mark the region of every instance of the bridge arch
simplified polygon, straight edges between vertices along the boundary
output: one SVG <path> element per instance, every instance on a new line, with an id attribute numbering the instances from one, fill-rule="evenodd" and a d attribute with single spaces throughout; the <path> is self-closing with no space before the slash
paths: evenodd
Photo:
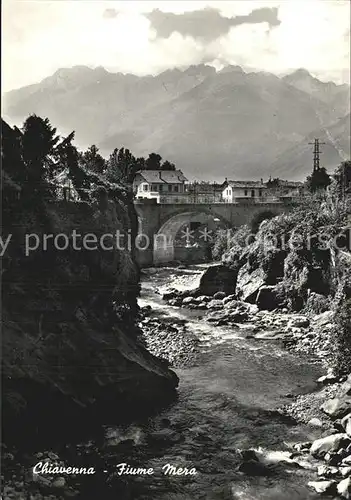
<path id="1" fill-rule="evenodd" d="M 177 211 L 161 221 L 161 225 L 158 231 L 154 236 L 153 255 L 153 262 L 156 264 L 171 262 L 177 260 L 175 241 L 177 236 L 182 228 L 186 225 L 188 226 L 195 222 L 206 225 L 207 231 L 203 231 L 201 238 L 203 244 L 210 241 L 211 234 L 218 226 L 230 228 L 230 222 L 221 216 L 214 213 L 211 210 L 203 209 L 188 211 Z M 188 232 L 184 231 L 184 235 L 180 237 L 184 239 L 184 247 L 190 246 L 194 243 L 191 229 L 190 227 Z"/>

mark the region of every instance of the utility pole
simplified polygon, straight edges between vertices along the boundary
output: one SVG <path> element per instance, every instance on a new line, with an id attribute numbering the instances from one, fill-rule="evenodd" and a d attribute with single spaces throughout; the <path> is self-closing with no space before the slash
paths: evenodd
<path id="1" fill-rule="evenodd" d="M 321 142 L 320 142 L 318 138 L 317 138 L 313 140 L 315 141 L 308 143 L 314 146 L 313 153 L 313 172 L 314 172 L 320 169 L 320 156 L 321 152 L 320 149 L 320 145 L 324 145 L 327 143 Z"/>

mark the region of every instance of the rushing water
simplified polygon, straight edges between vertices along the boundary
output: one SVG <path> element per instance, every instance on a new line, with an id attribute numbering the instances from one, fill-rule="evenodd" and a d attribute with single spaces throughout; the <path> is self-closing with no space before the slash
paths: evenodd
<path id="1" fill-rule="evenodd" d="M 137 500 L 172 500 L 223 499 L 258 500 L 264 499 L 281 500 L 310 499 L 319 497 L 307 487 L 307 482 L 314 477 L 314 473 L 306 467 L 298 467 L 288 461 L 282 462 L 294 442 L 311 440 L 319 437 L 318 431 L 303 425 L 296 425 L 276 411 L 282 405 L 288 402 L 287 394 L 313 390 L 320 371 L 311 361 L 291 354 L 280 347 L 278 343 L 246 340 L 247 330 L 211 326 L 198 318 L 200 312 L 170 307 L 164 303 L 157 291 L 157 287 L 170 286 L 177 276 L 177 270 L 169 268 L 147 273 L 143 279 L 141 305 L 151 305 L 157 315 L 187 320 L 189 329 L 198 334 L 201 341 L 202 359 L 193 367 L 176 370 L 180 380 L 178 400 L 159 417 L 170 420 L 172 429 L 176 431 L 175 443 L 148 449 L 136 456 L 133 463 L 140 467 L 154 468 L 155 474 L 135 479 L 140 488 L 130 497 Z M 236 469 L 240 461 L 237 449 L 255 448 L 266 463 L 270 463 L 271 475 L 255 476 L 239 473 Z M 197 475 L 163 476 L 162 467 L 168 463 L 179 467 L 196 468 Z M 179 271 L 183 276 L 183 285 L 194 285 L 198 279 L 201 268 L 195 266 L 191 269 Z M 132 439 L 137 443 L 142 441 L 144 429 L 133 426 L 129 431 Z M 110 438 L 119 434 L 113 429 L 109 429 Z"/>

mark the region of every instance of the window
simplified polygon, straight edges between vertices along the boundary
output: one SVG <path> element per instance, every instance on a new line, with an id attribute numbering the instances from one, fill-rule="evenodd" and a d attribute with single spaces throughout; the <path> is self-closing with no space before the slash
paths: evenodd
<path id="1" fill-rule="evenodd" d="M 251 190 L 251 197 L 255 197 L 255 190 Z"/>
<path id="2" fill-rule="evenodd" d="M 179 192 L 179 186 L 177 185 L 174 186 L 174 191 L 177 192 Z"/>
<path id="3" fill-rule="evenodd" d="M 245 189 L 244 194 L 244 196 L 247 196 L 248 195 L 248 191 L 249 190 Z"/>
<path id="4" fill-rule="evenodd" d="M 168 191 L 171 192 L 172 190 L 172 185 L 169 184 L 168 187 Z"/>
<path id="5" fill-rule="evenodd" d="M 151 186 L 152 191 L 158 191 L 157 186 L 157 184 L 152 184 L 152 188 Z"/>
<path id="6" fill-rule="evenodd" d="M 159 191 L 162 192 L 163 190 L 163 186 L 161 183 L 159 186 Z"/>
<path id="7" fill-rule="evenodd" d="M 262 189 L 259 189 L 259 197 L 262 197 L 263 191 L 262 193 Z"/>
<path id="8" fill-rule="evenodd" d="M 150 187 L 146 184 L 143 184 L 143 189 L 144 191 L 148 191 L 148 187 Z"/>

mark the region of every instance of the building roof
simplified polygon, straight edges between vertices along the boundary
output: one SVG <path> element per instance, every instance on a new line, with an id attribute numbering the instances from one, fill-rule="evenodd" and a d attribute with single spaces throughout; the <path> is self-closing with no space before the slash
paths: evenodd
<path id="1" fill-rule="evenodd" d="M 260 181 L 238 181 L 228 180 L 223 184 L 226 186 L 230 186 L 236 188 L 266 188 L 266 185 L 264 184 Z"/>
<path id="2" fill-rule="evenodd" d="M 300 181 L 292 181 L 279 179 L 279 182 L 278 187 L 285 187 L 289 188 L 298 187 L 303 187 L 304 185 L 304 183 Z M 273 181 L 273 179 L 270 180 Z"/>
<path id="3" fill-rule="evenodd" d="M 178 184 L 187 181 L 187 179 L 180 170 L 171 171 L 153 170 L 144 170 L 137 173 L 147 182 L 150 183 Z"/>
<path id="4" fill-rule="evenodd" d="M 188 190 L 191 192 L 195 192 L 199 194 L 205 194 L 209 193 L 211 194 L 215 192 L 221 192 L 223 188 L 221 183 L 219 184 L 211 182 L 193 182 L 188 185 Z"/>
<path id="5" fill-rule="evenodd" d="M 281 186 L 286 187 L 303 187 L 304 185 L 304 183 L 300 181 L 293 181 L 285 180 L 281 180 L 280 183 Z"/>

